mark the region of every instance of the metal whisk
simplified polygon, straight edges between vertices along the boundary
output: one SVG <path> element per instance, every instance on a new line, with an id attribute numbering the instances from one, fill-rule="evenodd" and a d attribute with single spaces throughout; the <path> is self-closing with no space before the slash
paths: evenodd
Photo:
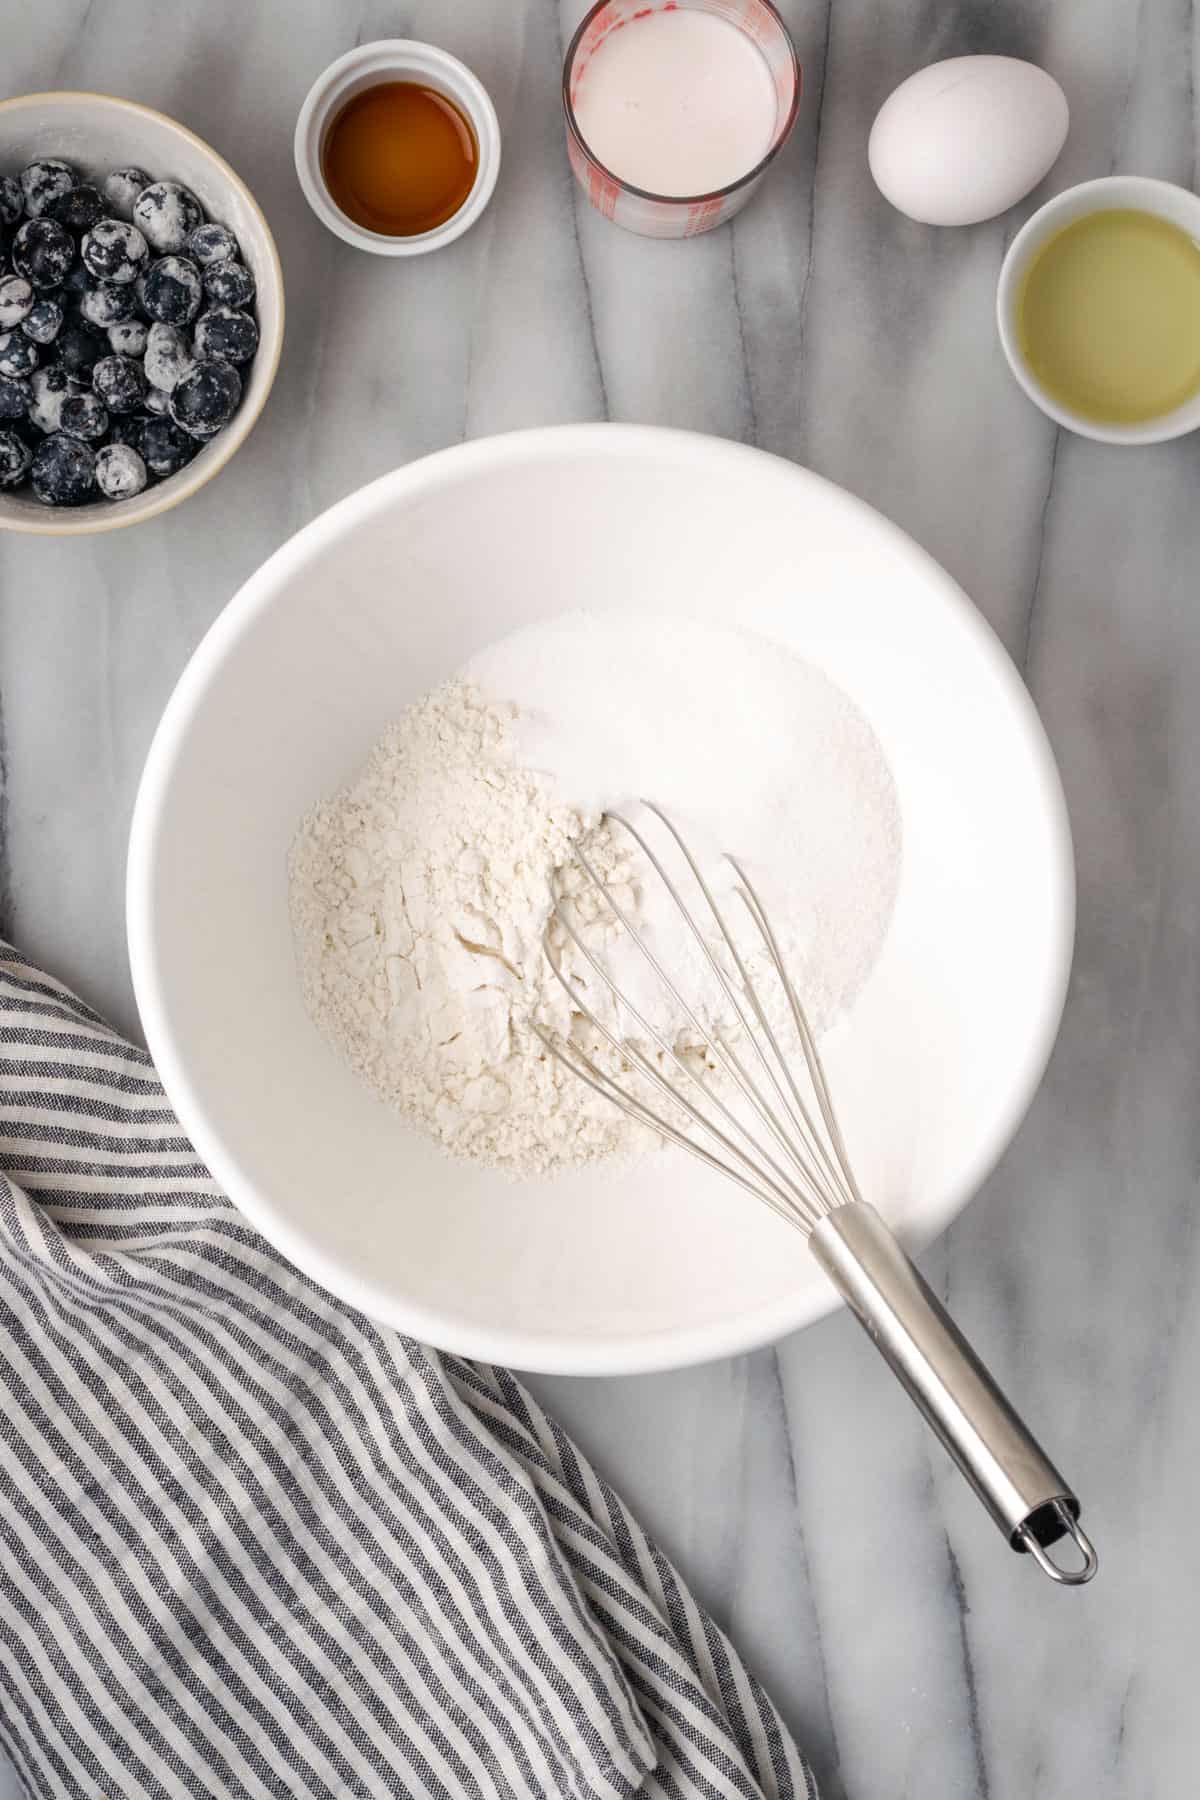
<path id="1" fill-rule="evenodd" d="M 815 1257 L 952 1456 L 1014 1550 L 1031 1553 L 1045 1574 L 1063 1585 L 1080 1585 L 1096 1574 L 1098 1556 L 1079 1523 L 1080 1503 L 1008 1403 L 876 1210 L 862 1198 L 853 1174 L 816 1044 L 762 903 L 736 859 L 724 858 L 786 1001 L 801 1057 L 786 1053 L 720 905 L 677 828 L 658 807 L 642 803 L 672 840 L 713 925 L 707 935 L 645 833 L 623 816 L 606 814 L 606 825 L 627 833 L 670 898 L 738 1025 L 728 1037 L 706 1025 L 674 983 L 640 927 L 615 900 L 585 848 L 575 847 L 575 864 L 649 966 L 680 1020 L 687 1020 L 703 1054 L 685 1054 L 631 1002 L 577 927 L 571 906 L 556 887 L 552 915 L 641 1038 L 606 1024 L 563 969 L 548 926 L 543 949 L 572 1006 L 615 1053 L 616 1074 L 607 1071 L 572 1041 L 538 1026 L 543 1043 L 578 1077 L 637 1120 L 736 1183 L 805 1235 Z M 1072 1539 L 1083 1561 L 1067 1569 L 1047 1554 L 1063 1538 Z M 644 1095 L 662 1095 L 665 1111 Z M 648 1039 L 658 1056 L 640 1047 Z"/>

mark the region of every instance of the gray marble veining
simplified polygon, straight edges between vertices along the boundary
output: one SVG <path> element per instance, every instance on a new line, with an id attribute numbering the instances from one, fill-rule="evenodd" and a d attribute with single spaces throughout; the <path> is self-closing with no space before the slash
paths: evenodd
<path id="1" fill-rule="evenodd" d="M 1056 748 L 1072 811 L 1080 884 L 1078 947 L 1066 1023 L 1046 1082 L 1017 1141 L 982 1195 L 926 1259 L 926 1269 L 1085 1497 L 1104 1567 L 1090 1590 L 1059 1594 L 1009 1556 L 847 1317 L 835 1317 L 768 1353 L 657 1379 L 535 1384 L 642 1514 L 767 1679 L 821 1775 L 826 1800 L 1181 1800 L 1197 1790 L 1200 1557 L 1191 1525 L 1200 1484 L 1200 1244 L 1197 1233 L 1200 868 L 1200 436 L 1141 452 L 1110 450 L 1055 432 L 1010 381 L 994 337 L 992 295 L 1003 250 L 1035 201 L 972 231 L 931 232 L 893 214 L 872 188 L 863 157 L 869 119 L 899 78 L 936 57 L 987 49 L 1034 57 L 1060 78 L 1072 105 L 1072 135 L 1045 191 L 1115 168 L 1197 182 L 1199 17 L 1186 1 L 973 0 L 784 0 L 807 73 L 796 137 L 757 200 L 729 229 L 682 246 L 626 238 L 591 212 L 574 190 L 562 149 L 557 87 L 562 45 L 582 10 L 579 0 L 414 0 L 394 5 L 310 0 L 0 1 L 4 91 L 88 87 L 147 100 L 193 125 L 245 174 L 268 212 L 284 258 L 289 314 L 284 360 L 268 411 L 233 469 L 181 510 L 135 531 L 68 543 L 0 537 L 4 928 L 130 1030 L 136 1029 L 122 933 L 122 867 L 133 790 L 155 720 L 189 652 L 224 602 L 267 553 L 323 506 L 395 464 L 466 437 L 536 423 L 609 417 L 682 425 L 759 443 L 838 480 L 908 528 L 964 584 L 1024 670 Z M 440 256 L 394 265 L 359 255 L 324 234 L 300 199 L 290 160 L 293 117 L 315 72 L 352 42 L 385 35 L 427 36 L 466 58 L 492 89 L 505 133 L 501 185 L 482 224 Z"/>

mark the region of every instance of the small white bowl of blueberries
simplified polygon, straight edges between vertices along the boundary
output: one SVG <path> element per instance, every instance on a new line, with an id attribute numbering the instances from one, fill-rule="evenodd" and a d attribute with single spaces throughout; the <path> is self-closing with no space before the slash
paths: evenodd
<path id="1" fill-rule="evenodd" d="M 186 499 L 222 468 L 250 432 L 273 382 L 282 343 L 284 307 L 282 277 L 274 240 L 247 186 L 209 146 L 177 122 L 130 101 L 84 93 L 50 93 L 0 101 L 0 528 L 66 535 L 109 529 L 147 519 Z"/>

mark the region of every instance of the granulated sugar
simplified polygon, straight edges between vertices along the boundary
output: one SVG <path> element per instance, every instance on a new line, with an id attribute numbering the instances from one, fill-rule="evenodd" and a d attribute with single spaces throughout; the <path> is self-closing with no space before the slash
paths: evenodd
<path id="1" fill-rule="evenodd" d="M 864 717 L 839 688 L 812 665 L 759 636 L 678 618 L 567 614 L 499 641 L 471 661 L 464 672 L 486 692 L 516 704 L 515 753 L 522 767 L 547 773 L 573 805 L 591 815 L 648 798 L 669 813 L 708 865 L 727 851 L 742 859 L 788 943 L 791 972 L 818 1036 L 851 1004 L 877 959 L 894 904 L 900 870 L 901 824 L 894 784 L 879 742 Z"/>
<path id="2" fill-rule="evenodd" d="M 583 838 L 604 883 L 653 941 L 660 933 L 674 954 L 679 935 L 618 830 L 599 824 L 605 808 L 629 808 L 640 795 L 662 804 L 716 870 L 722 848 L 735 852 L 761 887 L 814 1027 L 820 1034 L 853 1000 L 878 956 L 894 902 L 900 867 L 900 821 L 891 777 L 878 742 L 859 712 L 825 676 L 770 642 L 686 621 L 566 615 L 492 645 L 453 681 L 408 709 L 375 747 L 358 781 L 314 810 L 295 839 L 290 866 L 293 920 L 307 1001 L 320 1028 L 386 1100 L 451 1151 L 528 1176 L 651 1147 L 656 1140 L 550 1058 L 532 1026 L 549 1027 L 604 1064 L 614 1055 L 572 1007 L 541 951 L 554 873 L 577 897 L 585 938 L 680 1051 L 697 1048 L 697 1032 L 669 1015 L 633 948 L 570 863 L 572 845 Z M 564 972 L 614 1030 L 630 1025 L 596 990 L 583 955 L 559 938 Z"/>

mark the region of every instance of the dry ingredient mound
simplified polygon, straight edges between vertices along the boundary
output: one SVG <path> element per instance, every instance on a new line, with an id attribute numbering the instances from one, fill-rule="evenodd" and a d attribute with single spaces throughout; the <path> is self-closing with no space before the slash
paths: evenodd
<path id="1" fill-rule="evenodd" d="M 454 1154 L 504 1167 L 516 1176 L 550 1172 L 653 1145 L 654 1136 L 603 1100 L 552 1057 L 530 1028 L 534 1015 L 579 1039 L 580 1027 L 543 958 L 542 937 L 550 907 L 550 876 L 566 862 L 571 844 L 587 833 L 592 863 L 626 900 L 624 854 L 597 820 L 560 803 L 553 778 L 515 765 L 515 706 L 489 702 L 473 683 L 456 679 L 409 708 L 376 744 L 356 782 L 308 815 L 292 847 L 289 869 L 292 917 L 306 1001 L 318 1026 L 384 1099 Z M 596 902 L 593 930 L 609 931 Z"/>
<path id="2" fill-rule="evenodd" d="M 672 617 L 564 614 L 498 641 L 451 681 L 407 709 L 374 747 L 359 777 L 304 820 L 289 859 L 292 916 L 306 1001 L 320 1029 L 385 1100 L 450 1152 L 528 1177 L 657 1146 L 661 1139 L 590 1088 L 545 1048 L 535 1024 L 634 1085 L 624 1061 L 580 1009 L 585 1004 L 625 1045 L 632 1041 L 677 1081 L 651 1035 L 615 1003 L 586 956 L 554 921 L 548 936 L 572 997 L 556 979 L 543 950 L 554 881 L 586 946 L 661 1041 L 688 1061 L 738 1033 L 736 1016 L 665 892 L 612 814 L 633 811 L 644 780 L 696 849 L 723 900 L 734 884 L 721 852 L 732 847 L 761 893 L 815 1032 L 821 1036 L 853 1002 L 882 948 L 898 886 L 901 844 L 899 811 L 888 763 L 868 723 L 839 688 L 812 666 L 756 635 Z M 581 839 L 600 883 L 692 1004 L 693 1020 L 683 1016 L 572 854 Z M 791 1030 L 784 996 L 759 946 L 742 946 L 750 974 L 777 1031 Z M 662 1095 L 647 1082 L 641 1096 L 661 1109 Z"/>

